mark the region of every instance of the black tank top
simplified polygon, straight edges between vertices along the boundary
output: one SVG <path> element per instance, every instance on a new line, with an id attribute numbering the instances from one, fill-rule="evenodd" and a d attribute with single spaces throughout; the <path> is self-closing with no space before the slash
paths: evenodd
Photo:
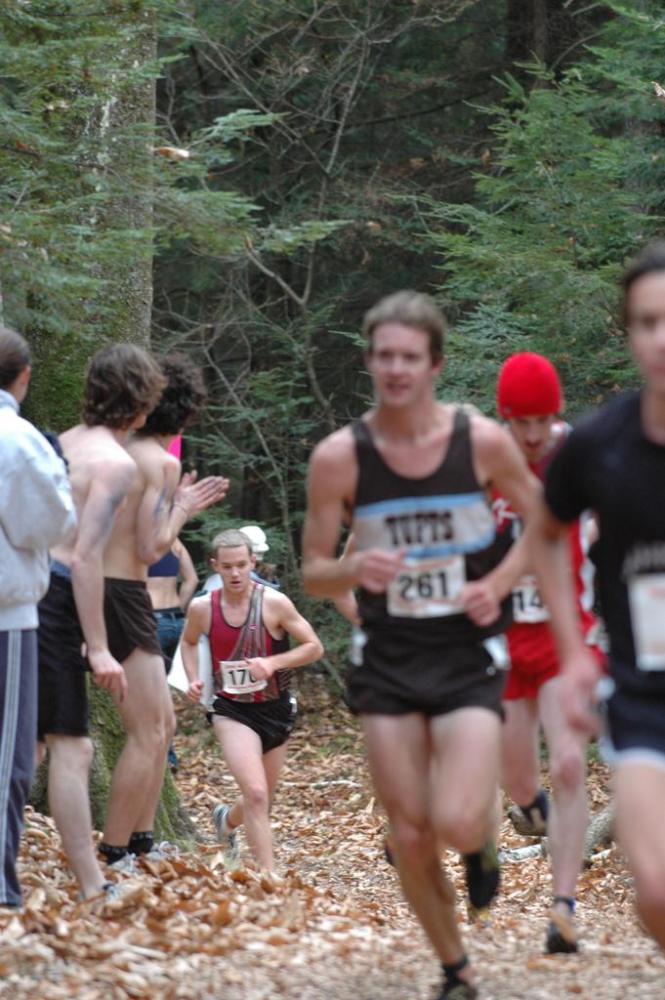
<path id="1" fill-rule="evenodd" d="M 379 548 L 390 551 L 405 550 L 405 566 L 384 594 L 373 594 L 360 587 L 358 598 L 359 613 L 366 628 L 383 627 L 413 634 L 414 640 L 419 636 L 435 637 L 448 644 L 480 640 L 504 631 L 510 623 L 510 599 L 504 602 L 499 619 L 491 627 L 480 629 L 459 609 L 455 601 L 465 582 L 479 579 L 495 567 L 500 557 L 490 503 L 477 480 L 473 466 L 469 417 L 462 409 L 456 409 L 448 450 L 439 466 L 430 476 L 416 479 L 399 475 L 388 466 L 375 446 L 367 423 L 362 418 L 352 423 L 359 472 L 352 527 L 357 549 Z"/>

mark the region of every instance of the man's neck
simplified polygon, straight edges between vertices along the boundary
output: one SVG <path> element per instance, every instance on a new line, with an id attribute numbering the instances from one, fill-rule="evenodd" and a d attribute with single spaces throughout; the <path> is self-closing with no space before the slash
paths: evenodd
<path id="1" fill-rule="evenodd" d="M 122 429 L 106 427 L 105 428 L 118 444 L 125 447 L 131 433 L 131 429 Z"/>
<path id="2" fill-rule="evenodd" d="M 244 590 L 236 592 L 226 587 L 222 588 L 222 600 L 224 605 L 230 608 L 237 608 L 241 607 L 249 601 L 253 587 L 253 583 L 249 581 L 247 586 Z"/>
<path id="3" fill-rule="evenodd" d="M 646 387 L 643 391 L 641 401 L 641 417 L 643 429 L 647 438 L 660 445 L 665 445 L 665 395 L 656 392 Z"/>
<path id="4" fill-rule="evenodd" d="M 429 395 L 424 399 L 410 407 L 390 407 L 379 403 L 373 415 L 372 422 L 376 431 L 383 437 L 390 439 L 401 439 L 413 441 L 429 433 L 439 417 L 440 407 L 436 399 Z"/>
<path id="5" fill-rule="evenodd" d="M 171 445 L 177 436 L 176 434 L 156 434 L 151 437 L 166 451 L 168 451 Z"/>

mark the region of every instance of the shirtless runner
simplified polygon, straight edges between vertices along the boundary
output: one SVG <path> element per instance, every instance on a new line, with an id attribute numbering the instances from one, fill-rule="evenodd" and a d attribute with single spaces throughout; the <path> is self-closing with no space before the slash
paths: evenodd
<path id="1" fill-rule="evenodd" d="M 309 593 L 335 598 L 359 587 L 358 612 L 363 625 L 353 635 L 348 691 L 349 706 L 360 715 L 375 789 L 388 814 L 402 889 L 443 964 L 444 983 L 439 997 L 466 1000 L 477 995 L 456 922 L 454 892 L 441 867 L 436 844 L 443 843 L 463 853 L 471 902 L 476 907 L 486 906 L 498 889 L 499 873 L 492 837 L 497 796 L 505 645 L 499 636 L 509 621 L 508 595 L 514 578 L 494 569 L 496 562 L 490 492 L 497 487 L 525 517 L 529 514 L 537 486 L 515 444 L 496 423 L 436 401 L 433 388 L 443 366 L 444 318 L 429 296 L 401 291 L 379 302 L 365 317 L 366 363 L 374 384 L 376 406 L 363 417 L 326 438 L 312 453 L 304 544 L 304 580 Z M 338 561 L 336 550 L 343 522 L 353 529 L 354 551 Z"/>
<path id="2" fill-rule="evenodd" d="M 94 681 L 122 704 L 128 689 L 124 669 L 110 651 L 103 611 L 104 596 L 103 555 L 117 513 L 135 483 L 138 468 L 124 446 L 130 432 L 142 424 L 159 398 L 165 381 L 157 363 L 144 351 L 130 344 L 117 344 L 100 350 L 90 362 L 84 391 L 83 422 L 62 434 L 59 440 L 68 463 L 72 492 L 78 516 L 78 529 L 72 541 L 53 547 L 49 590 L 39 606 L 39 694 L 38 737 L 49 749 L 48 793 L 51 811 L 61 836 L 65 853 L 85 899 L 98 893 L 107 885 L 94 852 L 88 786 L 88 778 L 93 749 L 88 734 L 89 723 L 86 684 L 86 664 L 82 644 Z"/>
<path id="3" fill-rule="evenodd" d="M 225 497 L 229 480 L 214 476 L 198 481 L 195 473 L 180 476 L 180 462 L 167 448 L 194 418 L 205 400 L 201 372 L 182 355 L 173 355 L 163 360 L 161 367 L 167 381 L 161 399 L 141 430 L 128 443 L 128 451 L 138 470 L 115 524 L 104 557 L 105 594 L 104 609 L 112 652 L 127 673 L 128 697 L 115 700 L 126 732 L 126 741 L 114 770 L 100 852 L 111 865 L 122 860 L 127 853 L 142 854 L 152 851 L 154 821 L 164 776 L 166 756 L 176 724 L 153 612 L 146 584 L 149 567 L 169 551 L 187 520 Z"/>

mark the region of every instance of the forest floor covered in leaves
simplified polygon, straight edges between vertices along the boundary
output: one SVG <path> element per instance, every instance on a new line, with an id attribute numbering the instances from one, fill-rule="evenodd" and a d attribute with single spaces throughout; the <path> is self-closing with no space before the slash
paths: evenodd
<path id="1" fill-rule="evenodd" d="M 211 733 L 191 707 L 179 705 L 180 731 L 175 743 L 182 763 L 176 782 L 204 840 L 198 849 L 159 862 L 142 862 L 140 874 L 127 879 L 124 896 L 115 902 L 79 902 L 50 819 L 28 811 L 21 866 L 26 902 L 22 914 L 0 914 L 0 996 L 21 1000 L 109 1000 L 117 998 L 192 998 L 230 1000 L 421 1000 L 435 996 L 439 970 L 423 936 L 401 898 L 395 873 L 382 859 L 383 820 L 372 795 L 356 724 L 328 691 L 321 677 L 307 682 L 307 693 L 274 810 L 274 829 L 282 881 L 275 885 L 243 867 L 229 872 L 211 831 L 210 810 L 216 802 L 230 799 L 233 787 Z M 580 955 L 546 957 L 542 953 L 551 883 L 548 860 L 540 858 L 503 865 L 503 890 L 486 927 L 467 923 L 461 867 L 451 855 L 446 862 L 458 889 L 464 935 L 479 975 L 483 1000 L 546 1000 L 567 997 L 609 1000 L 665 1000 L 665 959 L 639 928 L 634 915 L 630 877 L 616 847 L 600 856 L 581 878 L 578 913 L 584 949 Z M 607 769 L 592 763 L 589 783 L 593 810 L 607 801 Z M 502 848 L 527 844 L 505 822 L 502 833 Z"/>

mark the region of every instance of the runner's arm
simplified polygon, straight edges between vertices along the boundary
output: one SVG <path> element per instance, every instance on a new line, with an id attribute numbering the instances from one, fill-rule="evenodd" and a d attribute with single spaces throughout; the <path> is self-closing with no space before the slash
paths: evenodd
<path id="1" fill-rule="evenodd" d="M 526 525 L 530 523 L 541 488 L 539 482 L 530 471 L 521 453 L 509 434 L 493 421 L 474 417 L 472 427 L 474 450 L 478 465 L 476 472 L 479 480 L 487 487 L 491 486 L 507 499 L 513 509 L 519 513 Z M 525 532 L 498 565 L 480 580 L 466 584 L 462 591 L 461 602 L 465 612 L 477 625 L 484 627 L 493 623 L 499 616 L 501 602 L 510 593 L 530 561 L 529 544 Z"/>
<path id="2" fill-rule="evenodd" d="M 311 456 L 308 479 L 307 510 L 303 538 L 303 576 L 306 592 L 315 596 L 335 598 L 346 594 L 359 584 L 374 592 L 382 592 L 396 575 L 402 560 L 402 553 L 370 549 L 354 553 L 341 559 L 336 558 L 336 551 L 347 504 L 354 495 L 357 473 L 350 429 L 344 428 L 319 444 Z"/>
<path id="3" fill-rule="evenodd" d="M 144 492 L 137 511 L 137 549 L 139 557 L 147 566 L 160 560 L 170 549 L 187 519 L 187 513 L 183 507 L 174 507 L 173 502 L 180 475 L 180 463 L 173 455 L 166 455 L 158 461 L 152 458 L 140 460 L 140 467 L 146 481 Z"/>
<path id="4" fill-rule="evenodd" d="M 201 635 L 207 634 L 209 627 L 209 616 L 210 598 L 205 596 L 194 600 L 190 604 L 181 639 L 181 650 L 183 665 L 190 686 L 186 695 L 189 701 L 198 702 L 203 688 L 203 682 L 199 679 L 198 664 L 198 641 Z"/>
<path id="5" fill-rule="evenodd" d="M 266 657 L 256 657 L 247 659 L 252 677 L 257 680 L 267 679 L 279 670 L 295 669 L 313 663 L 323 655 L 324 648 L 312 626 L 297 610 L 289 598 L 278 592 L 272 592 L 270 600 L 272 606 L 278 609 L 277 625 L 299 644 L 286 652 Z"/>
<path id="6" fill-rule="evenodd" d="M 354 626 L 360 626 L 361 620 L 358 611 L 358 606 L 356 597 L 354 592 L 351 588 L 348 592 L 332 599 L 338 613 Z M 355 541 L 353 533 L 348 535 L 341 557 L 342 560 L 352 554 L 355 550 Z"/>
<path id="7" fill-rule="evenodd" d="M 141 461 L 141 468 L 146 480 L 146 487 L 137 512 L 137 542 L 139 558 L 147 565 L 152 565 L 169 551 L 187 520 L 223 499 L 230 483 L 224 477 L 208 477 L 198 481 L 196 473 L 185 473 L 179 481 L 180 463 L 173 455 L 162 454 L 158 460 L 151 456 Z"/>
<path id="8" fill-rule="evenodd" d="M 173 546 L 173 550 L 180 560 L 180 574 L 182 578 L 179 589 L 179 603 L 182 610 L 186 611 L 189 604 L 197 588 L 199 578 L 190 555 L 183 543 L 177 538 Z"/>
<path id="9" fill-rule="evenodd" d="M 104 461 L 91 477 L 91 484 L 79 515 L 79 528 L 71 560 L 72 586 L 77 610 L 86 645 L 88 659 L 96 682 L 121 699 L 127 691 L 125 674 L 121 666 L 109 652 L 104 613 L 104 590 L 103 557 L 118 508 L 128 493 L 136 474 L 135 464 L 128 456 L 126 461 Z"/>
<path id="10" fill-rule="evenodd" d="M 580 628 L 569 563 L 568 529 L 570 523 L 578 519 L 582 512 L 592 506 L 585 492 L 583 477 L 586 466 L 578 435 L 574 430 L 553 461 L 548 473 L 545 495 L 539 502 L 529 531 L 530 559 L 538 578 L 539 588 L 550 615 L 550 623 L 557 645 L 565 681 L 564 696 L 566 714 L 572 728 L 590 735 L 597 730 L 598 718 L 593 709 L 600 669 L 589 649 Z"/>

